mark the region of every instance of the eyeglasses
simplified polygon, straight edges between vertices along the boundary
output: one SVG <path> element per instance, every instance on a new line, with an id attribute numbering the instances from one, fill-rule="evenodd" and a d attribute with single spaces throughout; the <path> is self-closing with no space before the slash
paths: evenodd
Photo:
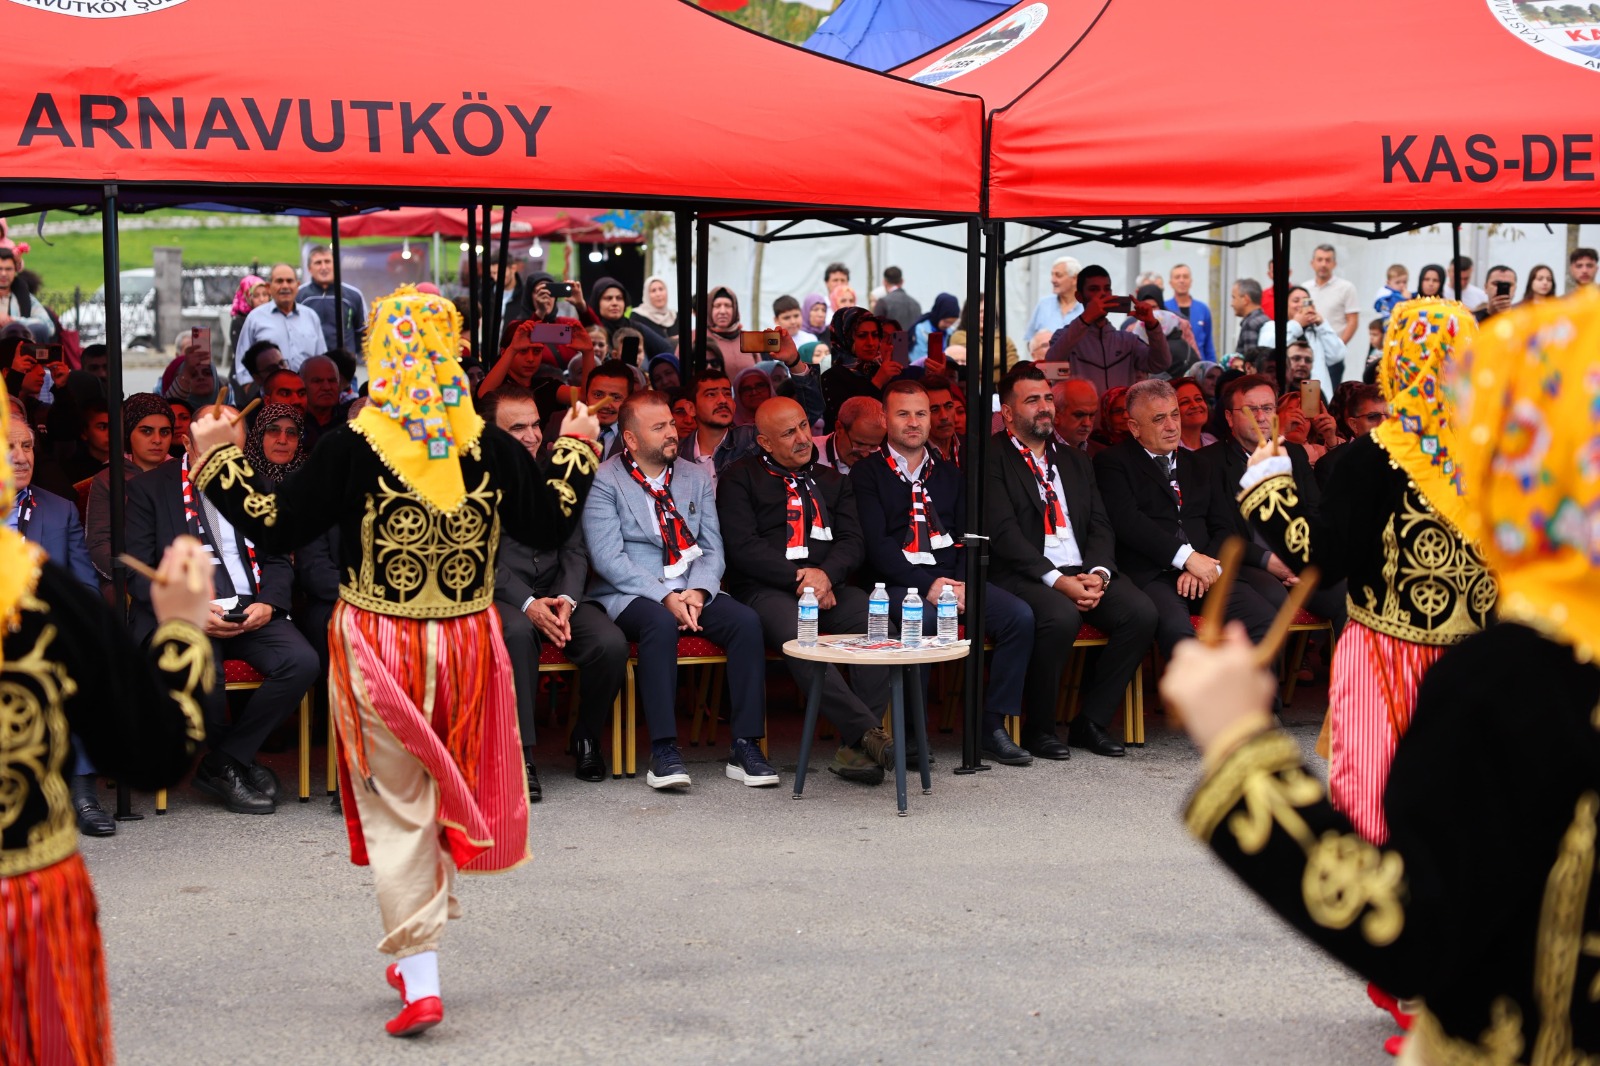
<path id="1" fill-rule="evenodd" d="M 1247 412 L 1255 416 L 1270 415 L 1276 411 L 1276 405 L 1270 403 L 1259 405 L 1241 405 L 1233 410 L 1237 413 Z"/>
<path id="2" fill-rule="evenodd" d="M 1383 422 L 1387 416 L 1384 412 L 1371 412 L 1366 414 L 1350 416 L 1352 421 L 1364 421 L 1371 425 L 1375 425 Z"/>

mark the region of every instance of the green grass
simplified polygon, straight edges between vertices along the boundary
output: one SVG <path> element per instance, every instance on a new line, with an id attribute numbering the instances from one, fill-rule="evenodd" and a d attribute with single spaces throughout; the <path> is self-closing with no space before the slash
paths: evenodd
<path id="1" fill-rule="evenodd" d="M 151 267 L 154 247 L 181 247 L 185 264 L 240 266 L 299 260 L 299 239 L 297 227 L 289 226 L 220 228 L 167 228 L 124 230 L 120 233 L 120 260 L 122 269 Z M 51 218 L 46 221 L 45 235 L 48 245 L 37 236 L 36 215 L 9 220 L 11 239 L 30 244 L 25 266 L 43 278 L 47 302 L 58 308 L 70 305 L 74 287 L 80 287 L 86 296 L 103 284 L 103 245 L 100 233 L 51 233 Z M 155 218 L 163 214 L 185 214 L 204 217 L 204 212 L 151 212 Z"/>

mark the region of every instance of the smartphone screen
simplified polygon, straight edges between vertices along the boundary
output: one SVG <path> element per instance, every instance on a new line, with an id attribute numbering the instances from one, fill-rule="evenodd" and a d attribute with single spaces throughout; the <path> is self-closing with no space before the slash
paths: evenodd
<path id="1" fill-rule="evenodd" d="M 567 324 L 538 323 L 529 331 L 529 339 L 534 342 L 547 344 L 560 345 L 570 344 L 572 337 L 572 326 Z"/>
<path id="2" fill-rule="evenodd" d="M 943 355 L 946 338 L 942 331 L 935 330 L 929 334 L 927 347 L 928 351 L 927 360 L 936 360 Z"/>

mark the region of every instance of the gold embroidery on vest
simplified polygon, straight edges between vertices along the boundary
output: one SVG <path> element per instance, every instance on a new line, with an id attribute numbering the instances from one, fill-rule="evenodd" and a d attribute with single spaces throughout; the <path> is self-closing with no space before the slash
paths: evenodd
<path id="1" fill-rule="evenodd" d="M 489 475 L 485 472 L 477 489 L 469 492 L 459 507 L 450 512 L 440 512 L 419 495 L 395 489 L 385 477 L 378 478 L 378 494 L 368 494 L 361 526 L 362 563 L 356 582 L 341 585 L 341 598 L 358 607 L 396 616 L 422 618 L 455 617 L 484 609 L 492 603 L 494 560 L 500 525 L 497 511 L 501 494 L 489 488 Z"/>
<path id="2" fill-rule="evenodd" d="M 66 857 L 76 848 L 76 825 L 68 787 L 59 770 L 70 745 L 62 704 L 78 690 L 62 664 L 46 659 L 46 652 L 59 631 L 47 624 L 26 656 L 8 658 L 0 669 L 0 830 L 15 825 L 31 790 L 37 788 L 46 802 L 46 818 L 30 829 L 25 850 L 0 853 L 0 877 L 37 869 Z"/>

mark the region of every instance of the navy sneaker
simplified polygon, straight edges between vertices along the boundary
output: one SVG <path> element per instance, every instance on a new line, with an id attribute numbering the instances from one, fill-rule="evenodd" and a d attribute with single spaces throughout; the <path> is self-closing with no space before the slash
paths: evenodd
<path id="1" fill-rule="evenodd" d="M 775 786 L 779 783 L 779 774 L 769 763 L 755 740 L 736 738 L 725 766 L 725 775 L 753 787 Z"/>
<path id="2" fill-rule="evenodd" d="M 656 789 L 679 788 L 688 788 L 692 783 L 677 745 L 673 743 L 665 746 L 658 752 L 653 754 L 647 772 L 646 779 L 649 786 Z"/>

